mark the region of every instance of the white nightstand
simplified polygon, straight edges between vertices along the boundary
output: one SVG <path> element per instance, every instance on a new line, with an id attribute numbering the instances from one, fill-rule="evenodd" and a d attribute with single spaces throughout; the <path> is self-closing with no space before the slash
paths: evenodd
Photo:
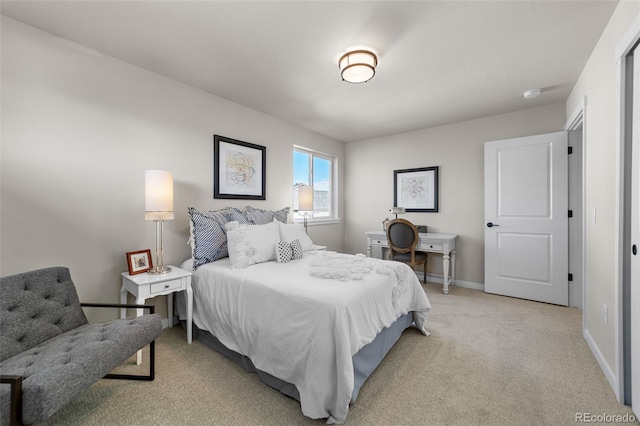
<path id="1" fill-rule="evenodd" d="M 187 297 L 187 340 L 188 344 L 192 344 L 192 318 L 193 296 L 191 284 L 191 272 L 172 266 L 171 270 L 168 274 L 152 275 L 146 273 L 131 275 L 127 272 L 122 272 L 122 286 L 120 292 L 121 304 L 127 304 L 127 292 L 133 294 L 136 298 L 135 304 L 143 305 L 146 299 L 167 294 L 168 318 L 168 326 L 172 328 L 173 318 L 173 292 L 186 291 Z M 121 318 L 126 318 L 126 309 L 121 307 Z M 141 352 L 139 351 L 137 355 L 137 363 L 141 364 Z M 142 309 L 137 309 L 137 316 L 143 315 Z"/>

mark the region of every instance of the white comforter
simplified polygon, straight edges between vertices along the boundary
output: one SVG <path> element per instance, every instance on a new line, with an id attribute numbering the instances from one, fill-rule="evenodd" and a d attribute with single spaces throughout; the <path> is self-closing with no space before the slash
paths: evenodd
<path id="1" fill-rule="evenodd" d="M 245 269 L 232 269 L 228 257 L 202 266 L 194 273 L 192 284 L 194 294 L 193 321 L 201 329 L 208 330 L 229 348 L 250 358 L 255 367 L 298 387 L 303 415 L 313 418 L 328 418 L 328 423 L 345 421 L 354 384 L 352 357 L 361 348 L 372 341 L 382 329 L 392 324 L 401 315 L 414 310 L 414 320 L 421 331 L 427 335 L 424 325 L 430 304 L 414 272 L 405 264 L 330 252 L 305 252 L 304 258 L 287 263 L 267 262 L 253 265 Z M 181 266 L 191 270 L 191 259 Z"/>

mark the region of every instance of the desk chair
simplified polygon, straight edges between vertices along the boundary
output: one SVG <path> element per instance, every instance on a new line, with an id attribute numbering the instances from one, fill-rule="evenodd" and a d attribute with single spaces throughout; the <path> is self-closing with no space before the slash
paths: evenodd
<path id="1" fill-rule="evenodd" d="M 386 232 L 389 249 L 389 259 L 406 263 L 414 269 L 419 265 L 423 264 L 423 282 L 426 283 L 427 258 L 427 253 L 414 250 L 419 242 L 419 236 L 418 231 L 415 225 L 407 220 L 403 219 L 394 219 L 389 222 Z"/>

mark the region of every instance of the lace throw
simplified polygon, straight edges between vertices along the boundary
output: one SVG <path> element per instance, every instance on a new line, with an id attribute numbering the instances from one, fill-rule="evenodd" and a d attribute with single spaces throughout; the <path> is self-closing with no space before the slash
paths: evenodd
<path id="1" fill-rule="evenodd" d="M 315 277 L 326 279 L 332 279 L 341 281 L 360 280 L 365 279 L 366 275 L 373 273 L 391 277 L 395 276 L 395 283 L 392 289 L 392 300 L 393 306 L 399 306 L 401 296 L 407 292 L 413 271 L 403 263 L 390 261 L 367 257 L 363 254 L 350 255 L 331 252 L 318 252 L 318 255 L 311 264 L 310 274 Z"/>

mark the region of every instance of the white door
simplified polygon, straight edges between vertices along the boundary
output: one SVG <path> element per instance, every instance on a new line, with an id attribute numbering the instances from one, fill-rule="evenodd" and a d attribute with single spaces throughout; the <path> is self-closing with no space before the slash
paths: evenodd
<path id="1" fill-rule="evenodd" d="M 566 132 L 554 133 L 485 143 L 485 292 L 562 305 L 568 305 L 568 138 Z"/>
<path id="2" fill-rule="evenodd" d="M 635 414 L 640 416 L 640 309 L 637 309 L 640 305 L 640 113 L 636 112 L 640 107 L 640 52 L 637 48 L 634 57 L 633 111 L 632 134 L 632 158 L 631 207 L 631 241 L 632 245 L 631 264 L 631 313 L 631 389 L 632 407 Z"/>

